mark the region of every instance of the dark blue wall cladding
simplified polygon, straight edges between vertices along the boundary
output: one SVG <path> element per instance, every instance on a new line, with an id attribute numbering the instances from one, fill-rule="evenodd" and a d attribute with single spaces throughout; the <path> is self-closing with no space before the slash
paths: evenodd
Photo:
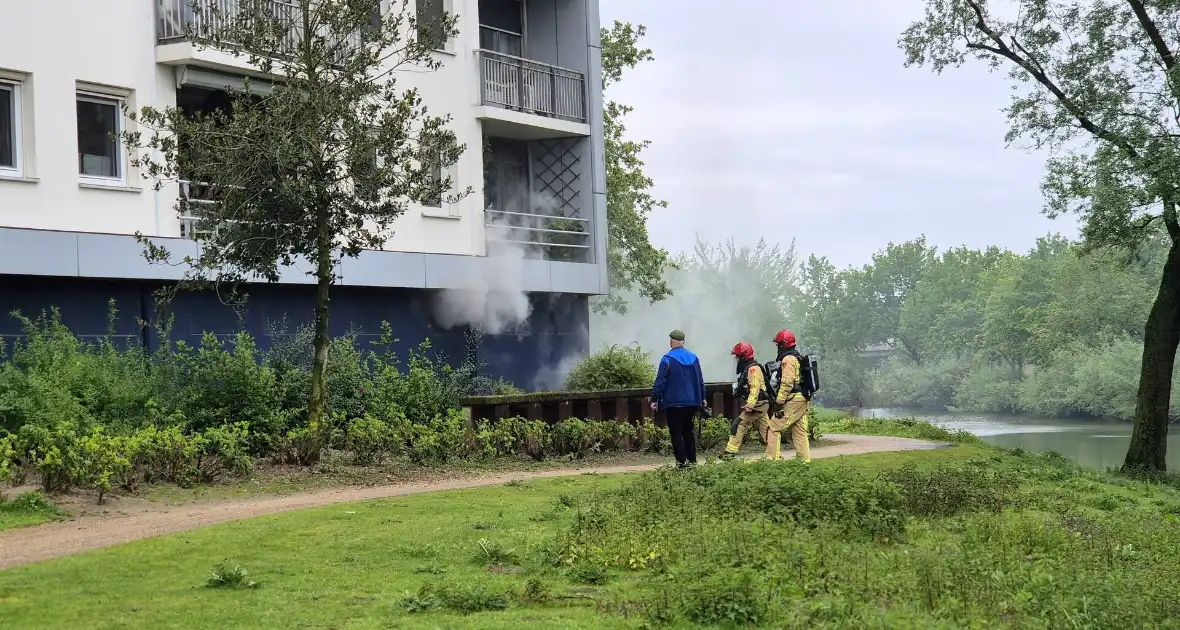
<path id="1" fill-rule="evenodd" d="M 16 310 L 31 318 L 55 306 L 60 309 L 62 320 L 75 334 L 89 339 L 107 334 L 109 300 L 114 299 L 118 312 L 115 328 L 116 335 L 156 348 L 156 338 L 139 329 L 138 320 L 156 321 L 154 292 L 161 284 L 149 281 L 0 276 L 0 311 L 6 314 Z M 584 355 L 588 350 L 589 303 L 586 296 L 562 294 L 532 294 L 532 314 L 525 325 L 512 332 L 485 336 L 477 354 L 489 376 L 504 378 L 526 389 L 553 385 L 556 371 L 566 357 Z M 454 363 L 465 357 L 465 328 L 445 329 L 435 322 L 430 310 L 432 291 L 411 289 L 333 286 L 331 334 L 356 333 L 359 347 L 366 350 L 381 336 L 381 322 L 389 321 L 398 340 L 394 350 L 401 356 L 428 338 L 435 353 Z M 314 287 L 303 285 L 250 285 L 246 302 L 236 309 L 212 292 L 179 292 L 168 310 L 175 317 L 171 339 L 197 343 L 205 332 L 228 336 L 245 329 L 265 350 L 275 324 L 285 320 L 288 333 L 313 319 Z M 0 320 L 0 336 L 11 337 L 23 334 L 20 321 L 4 315 Z"/>

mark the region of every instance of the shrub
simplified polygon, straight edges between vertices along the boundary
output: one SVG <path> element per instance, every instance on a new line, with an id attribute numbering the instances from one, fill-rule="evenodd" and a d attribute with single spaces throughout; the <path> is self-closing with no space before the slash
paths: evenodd
<path id="1" fill-rule="evenodd" d="M 275 437 L 281 435 L 291 422 L 290 412 L 281 407 L 282 395 L 275 373 L 259 362 L 261 358 L 253 339 L 248 333 L 242 332 L 234 336 L 231 349 L 227 350 L 224 343 L 213 334 L 205 333 L 198 348 L 178 341 L 171 360 L 167 397 L 184 416 L 190 431 L 200 432 L 210 427 L 245 421 L 250 428 L 250 451 L 257 455 L 273 451 Z"/>
<path id="2" fill-rule="evenodd" d="M 916 365 L 903 358 L 892 358 L 869 376 L 869 400 L 874 404 L 921 408 L 937 408 L 953 404 L 955 393 L 959 388 L 967 369 L 967 362 L 951 360 Z"/>
<path id="3" fill-rule="evenodd" d="M 570 455 L 580 458 L 592 451 L 595 444 L 594 438 L 591 434 L 591 424 L 585 421 L 577 419 L 570 419 L 558 423 L 553 427 L 552 440 L 554 451 L 559 455 Z"/>
<path id="4" fill-rule="evenodd" d="M 571 391 L 593 391 L 627 389 L 650 387 L 656 378 L 655 364 L 650 354 L 645 352 L 639 346 L 622 346 L 612 345 L 582 359 L 573 369 L 566 378 L 565 389 Z"/>
<path id="5" fill-rule="evenodd" d="M 672 448 L 669 428 L 655 425 L 651 419 L 645 419 L 643 423 L 638 427 L 634 444 L 636 450 L 657 454 L 665 455 L 671 452 Z"/>
<path id="6" fill-rule="evenodd" d="M 378 464 L 382 463 L 387 456 L 398 451 L 398 436 L 393 427 L 381 420 L 367 414 L 362 418 L 355 418 L 348 423 L 345 447 L 353 456 L 355 463 L 363 465 Z"/>
<path id="7" fill-rule="evenodd" d="M 411 433 L 408 441 L 407 454 L 411 461 L 418 464 L 433 463 L 442 463 L 463 456 L 455 447 L 462 443 L 465 427 L 465 417 L 461 410 L 453 409 L 432 418 L 428 422 L 420 424 L 415 423 L 408 425 Z"/>
<path id="8" fill-rule="evenodd" d="M 325 446 L 325 439 L 323 431 L 314 427 L 305 426 L 288 431 L 282 438 L 278 439 L 274 449 L 275 459 L 278 464 L 309 466 L 319 462 L 323 450 Z"/>
<path id="9" fill-rule="evenodd" d="M 698 448 L 703 451 L 708 451 L 720 448 L 726 444 L 730 436 L 731 429 L 729 419 L 721 417 L 715 417 L 704 420 L 701 429 L 701 434 Z"/>

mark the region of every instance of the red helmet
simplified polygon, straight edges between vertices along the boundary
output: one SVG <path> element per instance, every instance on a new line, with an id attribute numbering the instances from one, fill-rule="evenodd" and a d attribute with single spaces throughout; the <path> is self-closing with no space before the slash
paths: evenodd
<path id="1" fill-rule="evenodd" d="M 733 347 L 731 354 L 741 359 L 745 360 L 752 359 L 755 353 L 753 347 L 748 342 L 740 342 Z"/>
<path id="2" fill-rule="evenodd" d="M 774 343 L 785 346 L 789 348 L 796 346 L 796 338 L 793 332 L 789 330 L 780 330 L 774 338 Z"/>

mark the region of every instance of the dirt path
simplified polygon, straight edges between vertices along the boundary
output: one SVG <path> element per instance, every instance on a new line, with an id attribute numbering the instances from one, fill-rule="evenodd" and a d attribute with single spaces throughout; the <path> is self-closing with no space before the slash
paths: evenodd
<path id="1" fill-rule="evenodd" d="M 201 503 L 163 508 L 159 506 L 144 506 L 118 516 L 86 516 L 63 522 L 0 532 L 0 570 L 148 538 L 246 518 L 338 503 L 411 495 L 431 492 L 498 485 L 514 480 L 527 480 L 579 475 L 591 473 L 606 474 L 642 472 L 656 467 L 651 465 L 636 465 L 504 474 L 439 482 L 325 490 L 278 497 L 264 497 L 241 500 Z M 826 435 L 838 444 L 812 449 L 813 459 L 888 451 L 926 450 L 946 447 L 946 444 L 902 438 L 847 435 Z"/>

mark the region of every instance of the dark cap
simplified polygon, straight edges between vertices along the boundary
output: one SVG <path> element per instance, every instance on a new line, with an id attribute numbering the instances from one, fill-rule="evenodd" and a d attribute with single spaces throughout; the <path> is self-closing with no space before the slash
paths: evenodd
<path id="1" fill-rule="evenodd" d="M 669 335 L 670 339 L 681 342 L 685 341 L 685 333 L 680 330 L 673 330 Z"/>

